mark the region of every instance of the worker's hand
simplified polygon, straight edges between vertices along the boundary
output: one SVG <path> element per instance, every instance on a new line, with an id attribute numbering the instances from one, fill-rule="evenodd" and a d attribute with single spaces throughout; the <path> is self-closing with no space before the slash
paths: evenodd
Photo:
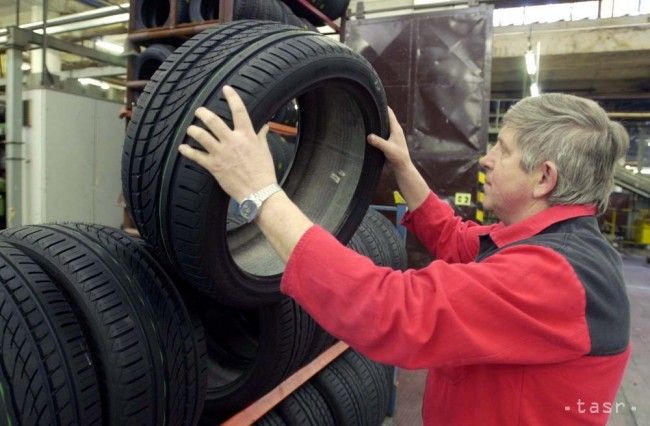
<path id="1" fill-rule="evenodd" d="M 179 153 L 203 167 L 214 176 L 224 191 L 239 203 L 246 197 L 277 181 L 273 159 L 270 152 L 266 137 L 268 130 L 267 124 L 256 134 L 247 111 L 243 102 L 235 90 L 228 86 L 224 86 L 223 92 L 232 114 L 234 129 L 231 130 L 223 120 L 205 107 L 201 107 L 196 110 L 196 116 L 205 124 L 209 131 L 198 126 L 192 125 L 187 129 L 187 134 L 198 142 L 204 148 L 206 152 L 193 148 L 186 144 L 179 145 Z"/>
<path id="2" fill-rule="evenodd" d="M 370 134 L 367 138 L 369 144 L 377 148 L 383 152 L 389 165 L 397 172 L 408 169 L 412 164 L 405 137 L 402 129 L 392 109 L 388 107 L 388 111 L 390 126 L 390 135 L 388 141 L 374 134 Z"/>

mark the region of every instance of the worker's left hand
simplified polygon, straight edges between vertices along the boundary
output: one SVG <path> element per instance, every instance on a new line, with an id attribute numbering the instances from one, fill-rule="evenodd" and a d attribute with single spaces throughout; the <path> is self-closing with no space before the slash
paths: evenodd
<path id="1" fill-rule="evenodd" d="M 214 176 L 224 191 L 238 202 L 273 183 L 277 183 L 275 168 L 266 138 L 268 130 L 267 124 L 256 134 L 247 111 L 243 102 L 235 90 L 228 86 L 224 86 L 223 92 L 232 114 L 234 128 L 230 129 L 222 119 L 205 107 L 201 107 L 196 110 L 196 116 L 205 124 L 209 131 L 198 126 L 192 125 L 187 129 L 187 134 L 198 142 L 204 148 L 206 152 L 193 148 L 186 144 L 179 145 L 179 153 L 203 167 Z"/>

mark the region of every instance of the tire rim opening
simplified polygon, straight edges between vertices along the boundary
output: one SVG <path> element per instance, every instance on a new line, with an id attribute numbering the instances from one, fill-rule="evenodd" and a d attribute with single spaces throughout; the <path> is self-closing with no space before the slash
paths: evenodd
<path id="1" fill-rule="evenodd" d="M 219 2 L 211 1 L 202 1 L 200 13 L 202 18 L 207 21 L 211 20 L 215 20 L 219 18 Z"/>
<path id="2" fill-rule="evenodd" d="M 170 7 L 169 2 L 156 0 L 149 0 L 142 3 L 142 20 L 146 27 L 153 28 L 164 26 L 168 19 L 170 12 Z"/>
<path id="3" fill-rule="evenodd" d="M 335 232 L 347 218 L 348 212 L 361 177 L 365 154 L 366 127 L 363 113 L 349 83 L 332 84 L 315 86 L 297 99 L 299 121 L 296 126 L 300 131 L 297 138 L 295 153 L 282 181 L 282 187 L 288 195 L 311 220 L 330 232 Z M 261 277 L 275 276 L 283 272 L 285 266 L 254 223 L 231 228 L 227 233 L 227 240 L 231 256 L 236 265 L 245 273 Z"/>
<path id="4" fill-rule="evenodd" d="M 208 399 L 215 399 L 229 392 L 240 380 L 245 380 L 253 365 L 258 353 L 260 333 L 258 313 L 254 310 L 250 311 L 237 311 L 221 307 L 217 309 L 208 309 L 204 311 L 205 317 L 203 323 L 206 328 L 206 341 L 208 352 L 208 373 L 207 393 Z"/>

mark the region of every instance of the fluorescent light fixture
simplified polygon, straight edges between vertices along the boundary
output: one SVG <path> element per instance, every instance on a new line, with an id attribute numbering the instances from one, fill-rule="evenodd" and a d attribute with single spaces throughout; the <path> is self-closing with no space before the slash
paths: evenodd
<path id="1" fill-rule="evenodd" d="M 540 95 L 540 92 L 539 87 L 537 83 L 532 83 L 530 87 L 530 94 L 532 97 L 536 97 Z"/>
<path id="2" fill-rule="evenodd" d="M 530 75 L 535 75 L 537 72 L 537 66 L 536 61 L 535 54 L 532 50 L 528 50 L 525 54 L 525 60 L 527 72 Z"/>
<path id="3" fill-rule="evenodd" d="M 124 51 L 124 47 L 121 45 L 101 39 L 97 39 L 95 43 L 96 47 L 100 49 L 116 55 L 121 55 Z"/>
<path id="4" fill-rule="evenodd" d="M 107 83 L 96 79 L 90 78 L 79 78 L 78 80 L 80 84 L 84 86 L 91 85 L 97 86 L 104 90 L 108 90 L 111 86 Z"/>
<path id="5" fill-rule="evenodd" d="M 449 1 L 447 0 L 414 0 L 413 4 L 415 5 L 413 6 L 428 5 L 433 5 L 441 3 L 446 3 Z"/>
<path id="6" fill-rule="evenodd" d="M 30 71 L 31 69 L 31 65 L 29 63 L 25 63 L 23 62 L 21 66 L 21 70 L 24 71 Z"/>

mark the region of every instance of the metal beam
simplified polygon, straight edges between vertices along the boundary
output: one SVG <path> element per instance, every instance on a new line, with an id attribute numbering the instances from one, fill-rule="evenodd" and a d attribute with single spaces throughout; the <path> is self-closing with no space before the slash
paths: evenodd
<path id="1" fill-rule="evenodd" d="M 650 50 L 650 18 L 646 15 L 641 16 L 578 21 L 526 25 L 509 27 L 498 27 L 494 28 L 493 53 L 493 58 L 523 56 L 528 49 L 528 42 L 541 43 L 541 55 L 571 55 L 581 53 L 617 52 L 625 51 Z"/>
<path id="2" fill-rule="evenodd" d="M 60 72 L 61 77 L 70 78 L 95 78 L 115 76 L 126 75 L 127 71 L 126 67 L 109 66 L 105 67 L 92 67 L 75 70 L 65 71 Z"/>
<path id="3" fill-rule="evenodd" d="M 8 43 L 7 56 L 6 119 L 6 145 L 7 195 L 7 227 L 18 226 L 22 224 L 23 213 L 22 190 L 23 169 L 24 165 L 22 136 L 23 124 L 22 81 L 22 55 L 23 45 L 19 43 L 12 43 L 11 36 Z"/>
<path id="4" fill-rule="evenodd" d="M 16 27 L 8 27 L 9 38 L 13 44 L 24 48 L 29 44 L 43 45 L 43 41 L 45 37 L 47 46 L 52 49 L 65 52 L 116 66 L 125 67 L 127 62 L 126 58 L 94 50 L 86 47 L 71 43 L 66 42 L 51 36 L 45 36 L 36 33 L 32 31 Z"/>

